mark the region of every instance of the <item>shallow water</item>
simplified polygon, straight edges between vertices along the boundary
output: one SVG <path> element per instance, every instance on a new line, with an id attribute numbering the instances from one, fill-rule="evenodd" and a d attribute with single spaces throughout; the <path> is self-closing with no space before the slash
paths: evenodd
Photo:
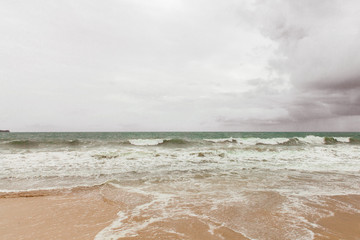
<path id="1" fill-rule="evenodd" d="M 335 210 L 342 210 L 350 214 L 360 214 L 360 210 L 347 202 L 335 202 L 334 197 L 360 194 L 360 133 L 0 133 L 0 191 L 7 192 L 47 189 L 70 188 L 78 186 L 91 186 L 105 183 L 126 192 L 122 197 L 121 204 L 128 202 L 125 209 L 118 214 L 119 218 L 98 234 L 97 239 L 128 238 L 140 236 L 144 239 L 164 238 L 169 239 L 237 239 L 236 234 L 251 239 L 313 239 L 317 224 L 321 219 L 334 215 Z M 116 203 L 120 195 L 105 195 Z M 190 224 L 194 229 L 190 231 L 185 230 Z"/>

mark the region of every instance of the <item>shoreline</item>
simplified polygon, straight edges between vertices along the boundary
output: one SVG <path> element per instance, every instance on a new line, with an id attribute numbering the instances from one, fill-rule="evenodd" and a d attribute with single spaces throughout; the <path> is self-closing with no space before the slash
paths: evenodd
<path id="1" fill-rule="evenodd" d="M 27 240 L 34 239 L 94 239 L 97 234 L 108 227 L 118 216 L 119 211 L 124 213 L 133 211 L 137 207 L 149 203 L 153 200 L 150 196 L 146 196 L 138 193 L 130 192 L 116 188 L 108 184 L 89 187 L 77 187 L 69 189 L 40 190 L 17 192 L 0 193 L 0 235 L 5 239 L 23 239 Z M 360 195 L 337 195 L 335 196 L 323 196 L 322 199 L 326 204 L 317 205 L 312 203 L 307 206 L 324 211 L 332 211 L 334 215 L 315 220 L 312 215 L 303 215 L 313 226 L 309 228 L 314 234 L 314 239 L 323 240 L 350 239 L 357 240 L 360 236 Z M 211 230 L 207 224 L 197 217 L 183 215 L 183 218 L 171 219 L 166 219 L 149 224 L 149 228 L 142 229 L 135 234 L 120 237 L 117 239 L 179 239 L 209 240 L 226 239 L 250 239 L 226 226 L 226 221 L 222 224 Z M 130 217 L 124 220 L 126 225 L 129 220 L 134 224 L 141 225 L 146 219 L 149 213 L 144 212 L 144 216 Z M 266 218 L 278 213 L 264 211 L 262 215 Z M 224 220 L 232 216 L 231 212 L 223 216 Z M 271 237 L 271 229 L 261 229 L 266 234 L 266 230 Z M 248 220 L 259 216 L 248 214 Z M 166 230 L 173 228 L 173 232 Z M 257 210 L 261 212 L 262 208 Z"/>

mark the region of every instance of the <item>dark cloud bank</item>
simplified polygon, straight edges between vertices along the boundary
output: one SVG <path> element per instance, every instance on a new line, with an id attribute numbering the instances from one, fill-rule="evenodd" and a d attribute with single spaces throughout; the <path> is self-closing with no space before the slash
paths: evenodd
<path id="1" fill-rule="evenodd" d="M 0 128 L 9 128 L 20 131 L 167 131 L 171 130 L 258 131 L 359 131 L 360 118 L 360 1 L 318 0 L 290 1 L 286 0 L 248 1 L 195 1 L 109 1 L 102 3 L 94 1 L 58 2 L 33 0 L 20 2 L 2 1 L 0 11 L 0 28 L 2 35 L 0 42 L 0 105 L 1 109 Z"/>
<path id="2" fill-rule="evenodd" d="M 258 1 L 254 21 L 264 35 L 270 38 L 278 44 L 277 56 L 269 61 L 269 65 L 276 71 L 287 78 L 291 87 L 285 91 L 277 93 L 285 96 L 272 98 L 268 100 L 286 110 L 287 116 L 276 117 L 268 121 L 260 118 L 255 120 L 264 128 L 269 129 L 300 130 L 325 131 L 338 130 L 359 131 L 360 109 L 360 20 L 358 15 L 360 8 L 360 3 L 353 1 L 312 1 Z M 253 92 L 253 98 L 260 93 L 264 87 L 272 88 L 274 83 L 270 81 L 267 87 L 257 83 L 258 87 Z M 233 119 L 224 123 L 236 125 L 237 121 Z"/>

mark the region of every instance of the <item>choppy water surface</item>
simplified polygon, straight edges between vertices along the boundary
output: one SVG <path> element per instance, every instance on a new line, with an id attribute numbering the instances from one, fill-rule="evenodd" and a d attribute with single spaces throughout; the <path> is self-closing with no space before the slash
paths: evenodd
<path id="1" fill-rule="evenodd" d="M 173 239 L 190 239 L 170 221 L 197 221 L 197 224 L 205 224 L 207 231 L 216 236 L 216 231 L 224 227 L 251 239 L 312 239 L 316 220 L 334 214 L 324 206 L 326 199 L 336 195 L 360 194 L 360 133 L 355 133 L 0 133 L 0 191 L 20 191 L 34 189 L 48 189 L 79 186 L 90 186 L 105 183 L 128 192 L 128 201 L 139 202 L 135 206 L 119 213 L 119 218 L 108 227 L 98 234 L 98 239 L 106 239 L 136 236 L 141 233 L 154 234 L 163 231 L 173 235 Z M 360 210 L 349 206 L 338 206 L 358 214 Z M 315 221 L 309 222 L 309 214 Z"/>

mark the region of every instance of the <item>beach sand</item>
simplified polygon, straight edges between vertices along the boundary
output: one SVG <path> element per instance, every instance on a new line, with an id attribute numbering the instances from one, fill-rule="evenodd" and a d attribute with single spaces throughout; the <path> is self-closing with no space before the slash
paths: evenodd
<path id="1" fill-rule="evenodd" d="M 347 240 L 360 240 L 360 195 L 346 195 L 344 196 L 335 196 L 331 197 L 326 200 L 326 208 L 323 206 L 317 206 L 321 209 L 325 210 L 329 210 L 333 212 L 333 216 L 327 217 L 321 219 L 316 223 L 320 226 L 313 230 L 316 234 L 316 239 L 323 240 L 327 239 L 328 240 L 346 239 Z"/>
<path id="2" fill-rule="evenodd" d="M 108 185 L 85 188 L 77 188 L 70 190 L 58 190 L 38 191 L 4 194 L 0 195 L 0 239 L 94 239 L 97 233 L 112 223 L 117 217 L 119 211 L 125 211 L 150 201 L 149 197 L 134 193 L 130 193 L 123 190 L 114 188 Z M 355 195 L 329 197 L 325 199 L 326 203 L 318 206 L 312 205 L 325 211 L 330 210 L 334 212 L 333 216 L 323 218 L 317 222 L 318 226 L 311 229 L 315 234 L 314 239 L 342 239 L 355 240 L 360 239 L 360 214 L 348 210 L 349 208 L 360 209 L 360 196 Z M 249 239 L 225 226 L 219 226 L 211 233 L 207 224 L 193 216 L 185 216 L 181 219 L 170 219 L 152 223 L 150 227 L 139 231 L 137 236 L 120 238 L 124 239 L 192 239 L 196 240 L 229 239 Z M 145 219 L 130 219 L 136 224 L 137 220 L 141 224 Z M 172 228 L 173 232 L 164 230 Z M 311 216 L 306 216 L 312 222 Z"/>
<path id="3" fill-rule="evenodd" d="M 110 224 L 116 217 L 120 207 L 107 201 L 104 201 L 99 187 L 78 189 L 68 191 L 38 191 L 4 195 L 0 199 L 0 239 L 83 239 L 93 239 L 97 233 Z"/>

